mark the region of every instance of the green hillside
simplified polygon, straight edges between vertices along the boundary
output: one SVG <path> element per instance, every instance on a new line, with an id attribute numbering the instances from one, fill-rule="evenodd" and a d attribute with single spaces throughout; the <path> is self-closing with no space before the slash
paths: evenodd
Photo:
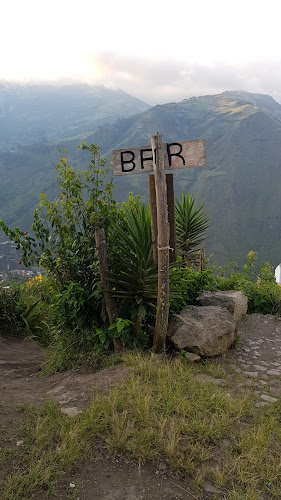
<path id="1" fill-rule="evenodd" d="M 140 114 L 119 120 L 114 124 L 100 126 L 93 134 L 88 134 L 87 141 L 98 143 L 106 156 L 111 156 L 112 149 L 150 144 L 150 136 L 158 131 L 163 134 L 163 142 L 206 138 L 207 167 L 181 170 L 174 172 L 176 193 L 190 191 L 211 210 L 211 225 L 206 246 L 208 254 L 212 252 L 214 262 L 220 262 L 243 259 L 249 250 L 258 251 L 260 258 L 277 265 L 281 261 L 279 236 L 281 221 L 279 209 L 281 190 L 281 106 L 269 96 L 239 92 L 226 92 L 220 95 L 196 97 L 176 103 L 155 106 Z M 38 199 L 38 192 L 44 192 L 50 197 L 55 189 L 55 176 L 53 165 L 58 159 L 57 143 L 43 143 L 0 154 L 0 174 L 2 181 L 0 187 L 0 217 L 11 223 L 27 224 L 26 216 Z M 147 181 L 144 175 L 115 178 L 116 198 L 120 200 L 127 196 L 128 191 L 141 195 L 147 201 Z M 70 160 L 78 167 L 84 165 L 84 155 L 75 147 L 82 140 L 78 137 L 61 143 L 68 151 Z"/>
<path id="2" fill-rule="evenodd" d="M 242 260 L 248 251 L 252 249 L 259 252 L 260 257 L 277 265 L 281 260 L 279 236 L 281 225 L 281 218 L 279 208 L 281 189 L 281 123 L 278 118 L 281 117 L 281 106 L 269 96 L 239 92 L 226 92 L 220 95 L 199 97 L 155 107 L 142 114 L 123 121 L 117 125 L 102 127 L 89 139 L 100 144 L 103 148 L 105 153 L 110 154 L 111 149 L 144 145 L 150 143 L 150 135 L 158 131 L 162 134 L 164 142 L 206 138 L 207 167 L 194 169 L 175 171 L 174 175 L 177 195 L 182 191 L 190 191 L 210 209 L 212 223 L 207 244 L 208 253 L 214 253 L 214 261 Z M 117 191 L 124 193 L 131 189 L 134 193 L 146 194 L 147 188 L 142 176 L 131 176 L 116 178 Z"/>

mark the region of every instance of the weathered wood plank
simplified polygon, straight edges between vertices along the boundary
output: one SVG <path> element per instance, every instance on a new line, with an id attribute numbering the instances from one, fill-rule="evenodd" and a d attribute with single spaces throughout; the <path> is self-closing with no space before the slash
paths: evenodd
<path id="1" fill-rule="evenodd" d="M 168 170 L 206 166 L 205 139 L 200 139 L 200 140 L 177 142 L 162 144 L 163 157 L 164 161 L 164 169 Z M 126 175 L 153 172 L 153 161 L 152 146 L 143 146 L 144 147 L 113 150 L 113 161 L 114 175 Z"/>

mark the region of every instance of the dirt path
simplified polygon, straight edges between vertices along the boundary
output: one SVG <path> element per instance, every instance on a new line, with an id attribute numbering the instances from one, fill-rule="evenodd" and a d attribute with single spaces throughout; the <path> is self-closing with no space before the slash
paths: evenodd
<path id="1" fill-rule="evenodd" d="M 16 447 L 15 431 L 20 418 L 16 408 L 23 403 L 43 400 L 46 396 L 56 401 L 61 407 L 62 411 L 71 416 L 79 413 L 84 405 L 91 400 L 96 390 L 107 390 L 120 383 L 130 374 L 129 367 L 119 367 L 95 373 L 66 372 L 39 378 L 40 368 L 45 360 L 45 351 L 33 341 L 19 342 L 0 339 L 0 447 Z M 68 498 L 70 482 L 79 487 L 79 500 L 169 500 L 198 498 L 184 481 L 179 480 L 168 473 L 164 463 L 158 467 L 148 464 L 139 469 L 139 464 L 129 463 L 121 456 L 113 456 L 101 452 L 94 462 L 84 463 L 74 477 L 67 477 L 60 484 L 57 498 L 64 499 Z M 271 316 L 265 316 L 254 314 L 246 318 L 240 325 L 238 345 L 216 360 L 225 367 L 231 381 L 232 373 L 242 373 L 253 387 L 257 406 L 272 404 L 281 393 L 281 319 Z M 206 484 L 200 499 L 214 498 L 211 485 Z M 0 469 L 0 478 L 7 472 Z"/>

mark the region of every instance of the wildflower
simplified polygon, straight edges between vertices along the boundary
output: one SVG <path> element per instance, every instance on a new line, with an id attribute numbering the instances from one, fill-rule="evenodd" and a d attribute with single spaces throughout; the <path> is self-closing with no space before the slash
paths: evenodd
<path id="1" fill-rule="evenodd" d="M 137 214 L 139 211 L 137 208 L 136 210 Z"/>
<path id="2" fill-rule="evenodd" d="M 24 235 L 27 235 L 27 232 L 24 232 Z"/>
<path id="3" fill-rule="evenodd" d="M 95 201 L 100 202 L 100 199 L 99 198 Z"/>
<path id="4" fill-rule="evenodd" d="M 21 261 L 20 262 L 19 260 L 18 265 L 21 265 Z"/>

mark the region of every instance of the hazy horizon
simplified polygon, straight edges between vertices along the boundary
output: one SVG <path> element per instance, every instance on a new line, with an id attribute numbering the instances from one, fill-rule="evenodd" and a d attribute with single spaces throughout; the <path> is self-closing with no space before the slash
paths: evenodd
<path id="1" fill-rule="evenodd" d="M 281 8 L 277 0 L 269 0 L 266 4 L 252 0 L 246 1 L 239 0 L 229 6 L 222 0 L 201 0 L 195 4 L 181 0 L 175 0 L 172 5 L 159 0 L 152 2 L 144 0 L 138 6 L 126 0 L 106 0 L 97 5 L 89 0 L 80 0 L 79 7 L 73 2 L 49 0 L 45 5 L 33 0 L 6 2 L 1 8 L 2 25 L 0 34 L 1 52 L 0 79 L 11 81 L 81 81 L 120 89 L 152 105 L 202 95 L 219 93 L 228 90 L 240 89 L 245 91 L 268 94 L 281 102 L 281 69 L 279 16 Z"/>

